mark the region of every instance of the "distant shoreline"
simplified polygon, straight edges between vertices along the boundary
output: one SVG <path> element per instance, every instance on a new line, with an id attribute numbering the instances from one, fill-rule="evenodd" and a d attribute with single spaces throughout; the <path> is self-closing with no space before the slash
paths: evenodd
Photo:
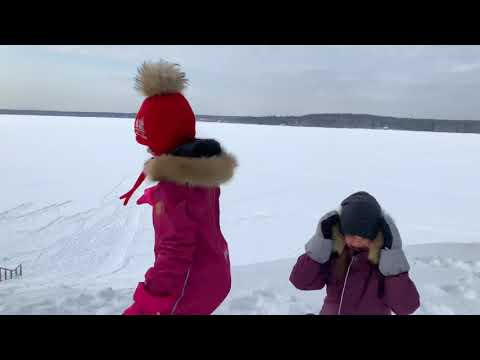
<path id="1" fill-rule="evenodd" d="M 457 133 L 467 133 L 480 134 L 480 120 L 457 120 L 423 119 L 393 117 L 364 114 L 310 114 L 312 115 L 294 116 L 264 116 L 260 117 L 248 116 L 236 116 L 196 115 L 198 121 L 249 124 L 295 126 L 310 127 L 363 129 L 378 129 L 412 131 L 444 132 Z M 58 111 L 32 110 L 16 110 L 0 109 L 0 115 L 20 115 L 43 116 L 85 117 L 124 118 L 135 118 L 135 113 L 88 112 Z"/>

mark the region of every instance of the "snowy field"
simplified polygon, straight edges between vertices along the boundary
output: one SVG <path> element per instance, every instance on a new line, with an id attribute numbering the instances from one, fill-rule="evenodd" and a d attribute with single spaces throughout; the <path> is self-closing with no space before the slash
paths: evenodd
<path id="1" fill-rule="evenodd" d="M 480 314 L 480 225 L 477 208 L 480 201 L 479 183 L 480 135 L 287 127 L 206 123 L 198 123 L 198 136 L 215 138 L 237 156 L 240 164 L 235 179 L 222 189 L 222 229 L 229 244 L 233 269 L 233 289 L 217 314 L 301 314 L 320 311 L 324 291 L 304 292 L 296 290 L 288 281 L 290 270 L 306 241 L 313 233 L 319 217 L 352 192 L 363 190 L 370 191 L 397 220 L 412 268 L 411 276 L 419 288 L 422 304 L 416 314 Z M 133 120 L 0 115 L 0 267 L 13 267 L 23 263 L 23 278 L 0 282 L 0 314 L 118 314 L 130 304 L 133 290 L 153 261 L 153 231 L 149 206 L 136 206 L 134 200 L 125 208 L 117 198 L 131 187 L 148 155 L 143 147 L 134 143 Z"/>

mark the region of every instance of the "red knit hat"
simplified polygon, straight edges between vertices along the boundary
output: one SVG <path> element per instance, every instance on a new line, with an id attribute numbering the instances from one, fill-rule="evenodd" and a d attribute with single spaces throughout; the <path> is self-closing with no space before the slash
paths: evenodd
<path id="1" fill-rule="evenodd" d="M 178 65 L 162 61 L 156 63 L 146 62 L 139 67 L 135 80 L 136 84 L 135 88 L 147 97 L 143 102 L 136 116 L 134 127 L 137 142 L 148 147 L 154 155 L 159 156 L 168 152 L 183 144 L 193 140 L 195 136 L 195 116 L 187 100 L 181 93 L 185 88 L 188 82 L 185 73 L 181 72 Z M 124 205 L 126 205 L 133 192 L 139 187 L 146 177 L 142 172 L 131 190 L 119 198 L 124 200 Z"/>

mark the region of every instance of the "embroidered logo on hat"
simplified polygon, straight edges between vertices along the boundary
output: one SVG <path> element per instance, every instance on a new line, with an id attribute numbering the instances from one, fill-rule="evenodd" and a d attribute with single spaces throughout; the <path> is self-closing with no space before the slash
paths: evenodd
<path id="1" fill-rule="evenodd" d="M 144 126 L 144 117 L 139 117 L 141 118 L 136 118 L 135 123 L 135 131 L 136 135 L 137 135 L 143 138 L 143 139 L 147 139 Z"/>

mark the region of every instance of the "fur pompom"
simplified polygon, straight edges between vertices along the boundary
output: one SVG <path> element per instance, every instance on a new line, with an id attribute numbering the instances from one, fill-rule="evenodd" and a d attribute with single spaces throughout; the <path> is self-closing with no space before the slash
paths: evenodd
<path id="1" fill-rule="evenodd" d="M 188 83 L 185 73 L 181 71 L 179 65 L 161 60 L 158 62 L 145 62 L 138 68 L 136 77 L 135 78 L 135 89 L 142 93 L 144 96 L 148 97 L 156 95 L 160 95 L 176 93 L 181 93 L 186 87 Z"/>

